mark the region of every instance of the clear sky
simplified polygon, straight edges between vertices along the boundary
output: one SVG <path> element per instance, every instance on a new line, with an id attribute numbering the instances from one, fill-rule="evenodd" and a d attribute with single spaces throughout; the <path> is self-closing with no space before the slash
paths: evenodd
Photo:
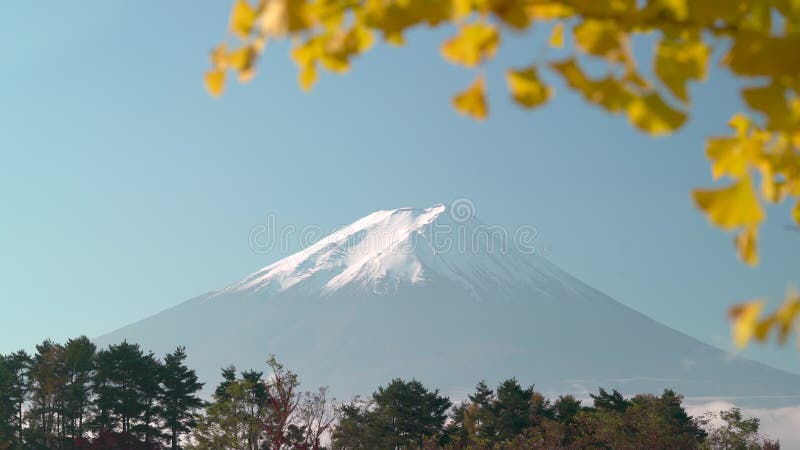
<path id="1" fill-rule="evenodd" d="M 711 183 L 702 143 L 705 136 L 724 132 L 728 117 L 741 107 L 734 82 L 718 72 L 692 91 L 696 104 L 689 125 L 672 137 L 656 140 L 634 131 L 624 120 L 587 105 L 557 82 L 558 95 L 552 105 L 532 113 L 518 109 L 507 99 L 502 72 L 507 66 L 528 64 L 538 53 L 543 34 L 522 36 L 506 44 L 488 70 L 492 117 L 482 124 L 460 117 L 449 107 L 449 95 L 469 84 L 473 74 L 443 62 L 437 48 L 449 30 L 413 32 L 405 49 L 381 46 L 356 62 L 354 71 L 345 77 L 326 75 L 310 95 L 299 90 L 286 44 L 268 48 L 256 79 L 247 86 L 232 85 L 221 100 L 211 100 L 200 85 L 209 49 L 225 35 L 229 2 L 10 2 L 0 5 L 0 300 L 0 353 L 28 347 L 48 336 L 60 340 L 80 334 L 96 336 L 236 280 L 284 255 L 253 253 L 248 244 L 249 231 L 274 212 L 279 224 L 318 225 L 324 229 L 350 222 L 374 210 L 407 206 L 426 207 L 465 196 L 473 201 L 483 222 L 508 226 L 536 225 L 553 261 L 582 280 L 643 313 L 709 343 L 730 348 L 725 310 L 731 303 L 764 294 L 776 300 L 792 281 L 799 281 L 800 234 L 784 230 L 788 208 L 773 208 L 763 230 L 762 267 L 750 270 L 735 260 L 730 236 L 710 227 L 689 199 L 690 189 Z M 784 349 L 751 348 L 746 355 L 800 373 L 800 355 L 791 344 Z"/>

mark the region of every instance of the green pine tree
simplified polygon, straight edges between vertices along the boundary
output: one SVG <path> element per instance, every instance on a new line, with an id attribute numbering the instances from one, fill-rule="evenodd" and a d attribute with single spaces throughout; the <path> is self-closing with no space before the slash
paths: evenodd
<path id="1" fill-rule="evenodd" d="M 203 383 L 199 382 L 195 371 L 188 368 L 184 362 L 187 356 L 183 347 L 178 347 L 174 352 L 165 356 L 161 380 L 163 387 L 161 399 L 163 423 L 168 432 L 170 448 L 174 450 L 179 449 L 178 443 L 180 435 L 188 432 L 197 425 L 197 411 L 203 406 L 203 402 L 197 394 L 203 387 Z"/>

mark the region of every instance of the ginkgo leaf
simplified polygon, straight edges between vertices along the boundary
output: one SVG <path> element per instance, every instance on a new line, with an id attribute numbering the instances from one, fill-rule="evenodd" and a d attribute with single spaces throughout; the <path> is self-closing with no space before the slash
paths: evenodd
<path id="1" fill-rule="evenodd" d="M 551 63 L 550 66 L 553 70 L 557 72 L 563 77 L 570 87 L 581 91 L 585 91 L 590 81 L 578 64 L 575 58 L 570 58 L 565 60 Z"/>
<path id="2" fill-rule="evenodd" d="M 293 49 L 291 54 L 292 58 L 297 64 L 299 68 L 298 81 L 302 89 L 308 93 L 316 82 L 318 77 L 316 65 L 320 52 L 319 38 L 307 41 L 303 44 L 298 46 Z"/>
<path id="3" fill-rule="evenodd" d="M 759 315 L 764 306 L 764 300 L 756 300 L 737 305 L 731 308 L 729 313 L 733 323 L 733 336 L 735 344 L 740 348 L 745 347 L 750 340 L 756 333 Z"/>
<path id="4" fill-rule="evenodd" d="M 539 78 L 536 68 L 534 66 L 520 70 L 509 70 L 507 73 L 507 82 L 513 98 L 519 104 L 527 108 L 532 108 L 541 105 L 549 100 L 553 92 L 552 88 L 543 84 Z"/>
<path id="5" fill-rule="evenodd" d="M 271 0 L 266 2 L 266 5 L 261 13 L 257 16 L 258 26 L 263 34 L 269 36 L 281 36 L 306 29 L 310 25 L 310 21 L 307 0 Z"/>
<path id="6" fill-rule="evenodd" d="M 623 51 L 622 47 L 624 36 L 613 22 L 590 19 L 587 19 L 573 29 L 573 33 L 576 45 L 585 52 L 592 55 L 604 57 L 610 60 L 620 61 Z"/>
<path id="7" fill-rule="evenodd" d="M 452 101 L 455 109 L 461 113 L 472 117 L 477 120 L 481 120 L 485 119 L 488 113 L 488 108 L 485 93 L 485 82 L 482 76 L 476 79 L 470 87 L 454 96 Z"/>
<path id="8" fill-rule="evenodd" d="M 737 136 L 743 137 L 746 136 L 751 127 L 751 121 L 745 114 L 737 113 L 729 120 L 728 125 L 735 131 Z"/>
<path id="9" fill-rule="evenodd" d="M 661 0 L 661 4 L 665 6 L 677 19 L 682 20 L 686 19 L 688 15 L 688 4 L 689 0 Z"/>
<path id="10" fill-rule="evenodd" d="M 319 51 L 318 40 L 309 40 L 303 44 L 295 47 L 292 51 L 291 54 L 292 59 L 300 66 L 305 66 L 310 64 L 318 57 Z"/>
<path id="11" fill-rule="evenodd" d="M 611 112 L 615 113 L 629 109 L 634 97 L 631 91 L 618 79 L 610 76 L 598 81 L 590 81 L 583 92 L 588 101 L 599 105 Z"/>
<path id="12" fill-rule="evenodd" d="M 468 67 L 473 67 L 484 60 L 492 57 L 496 53 L 500 40 L 500 36 L 496 28 L 490 24 L 482 23 L 473 23 L 461 27 L 458 34 L 444 43 L 441 49 L 441 53 L 445 59 L 455 64 L 459 64 Z"/>
<path id="13" fill-rule="evenodd" d="M 211 50 L 210 55 L 210 61 L 213 68 L 220 70 L 226 69 L 228 62 L 228 56 L 227 45 L 221 44 Z"/>
<path id="14" fill-rule="evenodd" d="M 712 138 L 707 141 L 706 153 L 708 157 L 712 162 L 712 176 L 715 181 L 725 175 L 739 178 L 745 174 L 750 163 L 754 161 L 758 150 L 745 139 L 740 138 L 721 137 L 723 138 Z"/>
<path id="15" fill-rule="evenodd" d="M 232 68 L 239 71 L 245 71 L 251 69 L 254 63 L 256 55 L 256 51 L 250 46 L 246 46 L 230 52 L 226 56 L 227 65 Z"/>
<path id="16" fill-rule="evenodd" d="M 795 322 L 800 314 L 800 298 L 796 295 L 792 295 L 790 294 L 785 302 L 777 310 L 774 315 L 774 322 L 778 331 L 778 340 L 780 344 L 784 344 L 789 334 L 794 327 Z"/>
<path id="17" fill-rule="evenodd" d="M 795 205 L 792 212 L 792 216 L 796 224 L 800 225 L 800 201 L 798 201 Z"/>
<path id="18" fill-rule="evenodd" d="M 742 96 L 749 107 L 761 112 L 767 117 L 770 128 L 781 128 L 789 124 L 788 120 L 791 116 L 791 112 L 787 103 L 785 95 L 785 89 L 775 83 L 761 87 L 751 87 L 742 90 Z"/>
<path id="19" fill-rule="evenodd" d="M 763 221 L 765 213 L 758 199 L 750 176 L 746 175 L 729 186 L 717 189 L 698 189 L 693 192 L 694 199 L 698 207 L 705 212 L 712 223 L 724 229 L 733 229 L 741 227 L 754 226 Z"/>
<path id="20" fill-rule="evenodd" d="M 794 33 L 783 36 L 769 36 L 764 33 L 754 32 L 740 32 L 737 36 L 724 60 L 733 72 L 739 75 L 750 76 L 793 77 L 800 72 L 800 58 L 796 57 L 800 44 L 800 34 Z"/>
<path id="21" fill-rule="evenodd" d="M 624 86 L 619 80 L 610 76 L 600 80 L 592 80 L 586 77 L 582 70 L 573 57 L 564 61 L 552 63 L 551 67 L 562 76 L 570 87 L 582 93 L 585 99 L 590 102 L 601 106 L 610 112 L 619 112 L 627 109 L 633 98 L 631 91 Z"/>
<path id="22" fill-rule="evenodd" d="M 329 34 L 321 37 L 319 58 L 325 68 L 330 71 L 341 73 L 348 71 L 350 66 L 349 59 L 351 53 L 348 45 L 346 33 L 338 32 L 339 33 Z"/>
<path id="23" fill-rule="evenodd" d="M 530 2 L 525 0 L 490 0 L 489 4 L 491 11 L 505 23 L 512 28 L 519 30 L 525 30 L 530 24 L 532 19 L 529 14 L 527 9 Z"/>
<path id="24" fill-rule="evenodd" d="M 548 2 L 532 2 L 528 8 L 528 12 L 531 17 L 538 20 L 544 20 L 563 19 L 571 16 L 575 14 L 575 10 L 559 1 L 552 1 Z"/>
<path id="25" fill-rule="evenodd" d="M 564 27 L 563 23 L 559 22 L 553 27 L 551 35 L 549 41 L 549 46 L 556 48 L 563 48 L 564 44 Z"/>
<path id="26" fill-rule="evenodd" d="M 710 48 L 698 38 L 694 40 L 680 40 L 664 38 L 659 43 L 656 50 L 654 69 L 655 73 L 658 77 L 674 95 L 685 102 L 689 102 L 689 96 L 685 84 L 690 80 L 703 80 L 706 76 Z"/>
<path id="27" fill-rule="evenodd" d="M 472 14 L 474 5 L 472 0 L 453 0 L 452 5 L 452 17 L 457 20 L 465 18 Z"/>
<path id="28" fill-rule="evenodd" d="M 222 93 L 224 89 L 225 78 L 226 74 L 224 70 L 211 70 L 206 73 L 204 80 L 205 82 L 205 87 L 210 94 L 215 97 L 219 97 Z"/>
<path id="29" fill-rule="evenodd" d="M 778 203 L 783 200 L 784 196 L 786 193 L 786 183 L 776 178 L 770 167 L 765 165 L 761 171 L 761 189 L 762 195 L 766 201 L 773 203 Z"/>
<path id="30" fill-rule="evenodd" d="M 311 90 L 318 79 L 318 75 L 316 67 L 314 64 L 310 64 L 302 67 L 301 68 L 298 75 L 298 81 L 302 89 L 307 92 Z"/>
<path id="31" fill-rule="evenodd" d="M 230 31 L 244 39 L 251 34 L 257 15 L 256 10 L 251 6 L 247 0 L 237 0 L 234 4 L 231 12 L 230 25 Z"/>
<path id="32" fill-rule="evenodd" d="M 739 232 L 735 238 L 735 245 L 737 248 L 739 257 L 742 261 L 751 266 L 757 265 L 759 261 L 758 246 L 758 230 L 756 226 L 750 226 Z"/>
<path id="33" fill-rule="evenodd" d="M 347 34 L 348 45 L 353 53 L 361 54 L 367 51 L 374 45 L 374 36 L 371 30 L 362 26 L 354 26 Z"/>
<path id="34" fill-rule="evenodd" d="M 661 135 L 670 133 L 681 127 L 685 122 L 688 116 L 682 111 L 676 110 L 663 101 L 663 100 L 657 93 L 652 93 L 641 97 L 637 97 L 629 104 L 627 112 L 629 120 L 639 129 L 653 135 Z"/>

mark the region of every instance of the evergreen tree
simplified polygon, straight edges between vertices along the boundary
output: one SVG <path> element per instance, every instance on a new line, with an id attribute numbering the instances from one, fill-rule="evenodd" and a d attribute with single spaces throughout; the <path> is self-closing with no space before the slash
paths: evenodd
<path id="1" fill-rule="evenodd" d="M 590 394 L 590 396 L 594 401 L 594 407 L 598 409 L 612 410 L 619 412 L 623 412 L 630 406 L 630 402 L 624 399 L 624 396 L 615 389 L 609 394 L 605 389 L 601 387 L 598 394 Z"/>
<path id="2" fill-rule="evenodd" d="M 93 385 L 96 396 L 96 425 L 99 431 L 117 431 L 139 435 L 148 443 L 160 437 L 157 421 L 160 414 L 160 406 L 158 401 L 161 397 L 161 364 L 152 353 L 145 354 L 138 345 L 124 342 L 97 353 L 96 362 L 96 370 Z"/>
<path id="3" fill-rule="evenodd" d="M 12 395 L 13 376 L 12 372 L 8 366 L 7 359 L 4 355 L 0 355 L 0 450 L 11 449 L 15 444 L 15 429 L 13 423 L 13 418 L 15 414 L 15 410 Z"/>
<path id="4" fill-rule="evenodd" d="M 553 404 L 553 410 L 555 414 L 555 418 L 560 422 L 565 423 L 571 423 L 581 409 L 581 402 L 571 395 L 562 395 L 557 398 Z"/>
<path id="5" fill-rule="evenodd" d="M 222 369 L 221 374 L 222 380 L 215 390 L 214 395 L 215 399 L 223 399 L 227 394 L 227 388 L 236 381 L 236 370 L 235 366 L 231 365 L 227 367 Z"/>
<path id="6" fill-rule="evenodd" d="M 82 439 L 85 431 L 84 424 L 88 421 L 89 408 L 92 398 L 91 385 L 94 369 L 94 360 L 96 347 L 85 335 L 75 339 L 68 340 L 65 346 L 64 357 L 65 374 L 66 380 L 64 406 L 65 423 L 68 428 L 67 432 L 71 437 L 73 441 Z"/>
<path id="7" fill-rule="evenodd" d="M 269 395 L 267 390 L 267 386 L 263 376 L 263 372 L 252 370 L 242 372 L 241 377 L 242 381 L 247 382 L 249 388 L 248 392 L 251 397 L 251 401 L 256 404 L 260 404 L 265 405 L 269 399 Z"/>
<path id="8" fill-rule="evenodd" d="M 372 414 L 374 418 L 374 425 L 384 433 L 383 442 L 390 448 L 395 448 L 414 443 L 421 447 L 425 437 L 442 434 L 447 410 L 453 405 L 448 398 L 439 395 L 438 390 L 428 391 L 417 379 L 407 382 L 400 379 L 394 379 L 385 387 L 379 387 L 377 392 L 372 395 L 375 408 Z"/>
<path id="9" fill-rule="evenodd" d="M 148 445 L 154 442 L 159 442 L 163 437 L 161 430 L 160 418 L 163 417 L 163 406 L 161 402 L 164 388 L 162 382 L 163 365 L 151 352 L 143 355 L 139 363 L 139 368 L 134 378 L 139 394 L 139 399 L 141 410 L 138 421 L 131 427 L 130 432 L 138 436 Z"/>
<path id="10" fill-rule="evenodd" d="M 28 373 L 31 363 L 31 357 L 24 351 L 18 351 L 5 357 L 5 367 L 10 376 L 10 383 L 6 386 L 7 394 L 13 410 L 13 414 L 10 419 L 12 425 L 15 431 L 15 437 L 14 441 L 19 448 L 24 441 L 24 434 L 25 412 L 24 407 L 28 393 Z"/>
<path id="11" fill-rule="evenodd" d="M 63 411 L 65 386 L 64 347 L 48 339 L 36 346 L 36 352 L 33 356 L 28 374 L 29 390 L 31 405 L 28 415 L 29 430 L 26 438 L 27 444 L 32 447 L 44 447 L 50 449 L 61 447 L 64 439 L 63 424 Z"/>
<path id="12" fill-rule="evenodd" d="M 501 383 L 497 389 L 497 399 L 494 407 L 495 413 L 494 421 L 498 437 L 501 441 L 509 439 L 521 433 L 521 431 L 531 425 L 531 416 L 530 401 L 534 392 L 532 387 L 523 389 L 515 378 L 511 378 Z"/>
<path id="13" fill-rule="evenodd" d="M 370 401 L 364 401 L 357 396 L 351 403 L 341 405 L 339 409 L 340 419 L 333 429 L 332 436 L 332 450 L 369 450 L 382 448 L 382 432 L 375 422 L 372 412 L 374 404 Z"/>
<path id="14" fill-rule="evenodd" d="M 461 433 L 463 437 L 471 442 L 488 445 L 495 441 L 497 437 L 497 431 L 495 425 L 495 415 L 496 417 L 495 404 L 497 399 L 493 390 L 482 380 L 477 385 L 474 393 L 468 396 L 469 402 L 463 406 L 463 412 L 459 414 L 455 415 L 455 423 L 462 422 L 465 433 Z M 459 419 L 457 415 L 463 416 Z"/>
<path id="15" fill-rule="evenodd" d="M 172 450 L 177 450 L 180 435 L 189 431 L 196 426 L 196 411 L 203 406 L 203 401 L 196 395 L 203 388 L 203 383 L 198 382 L 198 378 L 194 370 L 189 369 L 183 362 L 187 358 L 184 347 L 178 347 L 174 352 L 165 356 L 161 380 L 163 387 L 161 401 L 164 426 L 168 431 L 170 446 Z"/>

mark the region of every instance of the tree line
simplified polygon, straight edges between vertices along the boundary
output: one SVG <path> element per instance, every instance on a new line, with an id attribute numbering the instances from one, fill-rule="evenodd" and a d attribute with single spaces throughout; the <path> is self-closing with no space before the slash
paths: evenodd
<path id="1" fill-rule="evenodd" d="M 178 448 L 181 437 L 196 426 L 196 414 L 205 405 L 198 394 L 203 386 L 195 372 L 185 365 L 186 353 L 182 346 L 160 359 L 151 352 L 144 352 L 138 345 L 125 342 L 100 350 L 87 337 L 83 336 L 60 344 L 47 340 L 37 346 L 33 355 L 20 351 L 0 357 L 0 449 L 103 449 L 107 448 L 134 449 Z"/>
<path id="2" fill-rule="evenodd" d="M 181 347 L 161 358 L 126 341 L 100 350 L 85 336 L 59 344 L 46 339 L 31 355 L 23 351 L 0 356 L 0 450 L 25 449 L 154 450 L 167 449 L 218 450 L 330 450 L 437 449 L 446 450 L 535 449 L 626 449 L 777 450 L 781 445 L 759 434 L 759 419 L 744 417 L 738 408 L 691 418 L 684 408 L 682 395 L 668 389 L 659 395 L 641 394 L 627 398 L 617 391 L 599 390 L 586 405 L 570 394 L 550 400 L 531 386 L 525 387 L 512 377 L 492 389 L 482 380 L 465 400 L 456 404 L 437 390 L 427 388 L 418 380 L 393 379 L 369 396 L 338 404 L 325 387 L 301 392 L 298 377 L 271 356 L 266 372 L 225 367 L 209 401 L 204 401 L 199 394 L 204 385 L 185 363 L 186 351 Z"/>

